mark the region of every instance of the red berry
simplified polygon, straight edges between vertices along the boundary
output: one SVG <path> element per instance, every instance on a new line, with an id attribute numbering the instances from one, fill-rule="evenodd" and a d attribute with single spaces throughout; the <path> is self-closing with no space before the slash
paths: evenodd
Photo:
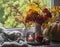
<path id="1" fill-rule="evenodd" d="M 49 9 L 45 8 L 41 11 L 45 13 L 49 11 L 47 10 Z"/>
<path id="2" fill-rule="evenodd" d="M 51 19 L 52 15 L 49 11 L 47 14 L 46 12 L 46 16 L 50 17 Z"/>
<path id="3" fill-rule="evenodd" d="M 49 18 L 45 15 L 46 16 L 43 16 L 44 21 L 48 19 Z"/>
<path id="4" fill-rule="evenodd" d="M 43 38 L 44 37 L 38 36 L 36 38 L 37 43 L 38 42 L 42 42 Z"/>

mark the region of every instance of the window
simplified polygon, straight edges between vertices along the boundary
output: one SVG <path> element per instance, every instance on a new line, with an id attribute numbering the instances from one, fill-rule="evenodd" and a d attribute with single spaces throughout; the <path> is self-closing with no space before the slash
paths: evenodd
<path id="1" fill-rule="evenodd" d="M 26 10 L 27 4 L 27 0 L 0 0 L 0 27 L 10 28 L 23 27 L 24 27 L 24 24 L 21 23 L 21 24 L 15 21 L 13 14 L 13 13 L 10 8 L 10 6 L 9 8 L 7 3 L 10 2 L 12 2 L 14 6 L 15 5 L 21 12 L 25 12 Z M 50 8 L 51 6 L 51 0 L 38 0 L 41 1 L 41 5 L 44 5 Z M 32 1 L 33 0 L 31 0 L 31 1 Z M 36 1 L 37 0 L 35 0 L 35 1 Z"/>
<path id="2" fill-rule="evenodd" d="M 41 5 L 45 5 L 45 6 L 50 8 L 51 6 L 51 0 L 41 0 Z"/>

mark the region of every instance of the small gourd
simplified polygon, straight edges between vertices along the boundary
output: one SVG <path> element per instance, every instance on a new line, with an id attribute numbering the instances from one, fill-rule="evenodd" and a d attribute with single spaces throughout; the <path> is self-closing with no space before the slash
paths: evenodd
<path id="1" fill-rule="evenodd" d="M 60 22 L 58 21 L 53 23 L 52 23 L 50 27 L 49 28 L 44 30 L 43 32 L 43 36 L 44 35 L 48 36 L 49 39 L 53 41 L 60 41 Z"/>

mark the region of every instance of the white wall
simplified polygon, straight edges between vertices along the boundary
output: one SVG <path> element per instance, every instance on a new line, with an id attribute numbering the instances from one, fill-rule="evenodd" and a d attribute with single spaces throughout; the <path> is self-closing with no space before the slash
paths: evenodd
<path id="1" fill-rule="evenodd" d="M 60 0 L 51 0 L 51 4 L 52 8 L 54 6 L 60 6 Z"/>

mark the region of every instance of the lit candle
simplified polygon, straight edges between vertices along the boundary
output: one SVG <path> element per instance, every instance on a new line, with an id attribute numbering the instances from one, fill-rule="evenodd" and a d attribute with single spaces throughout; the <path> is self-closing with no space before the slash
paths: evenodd
<path id="1" fill-rule="evenodd" d="M 32 35 L 29 35 L 28 39 L 29 41 L 33 41 L 33 39 Z"/>

